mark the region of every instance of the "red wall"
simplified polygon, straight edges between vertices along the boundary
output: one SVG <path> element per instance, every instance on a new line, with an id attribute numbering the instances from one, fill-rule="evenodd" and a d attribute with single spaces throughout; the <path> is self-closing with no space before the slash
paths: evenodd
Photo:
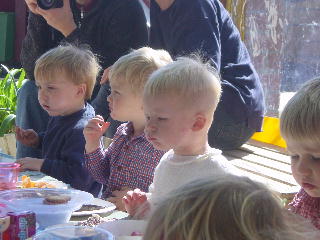
<path id="1" fill-rule="evenodd" d="M 0 12 L 14 12 L 14 6 L 15 8 L 14 1 L 12 0 L 1 0 L 0 3 Z"/>

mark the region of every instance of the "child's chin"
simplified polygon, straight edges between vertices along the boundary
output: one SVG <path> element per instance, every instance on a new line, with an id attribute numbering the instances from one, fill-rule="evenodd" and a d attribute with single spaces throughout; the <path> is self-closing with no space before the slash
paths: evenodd
<path id="1" fill-rule="evenodd" d="M 316 198 L 320 197 L 320 191 L 316 191 L 312 190 L 314 191 L 310 190 L 304 189 L 309 196 Z"/>
<path id="2" fill-rule="evenodd" d="M 164 151 L 168 151 L 169 149 L 169 147 L 167 146 L 165 146 L 159 143 L 152 143 L 153 147 L 158 150 Z"/>
<path id="3" fill-rule="evenodd" d="M 51 112 L 47 111 L 47 112 L 50 117 L 60 116 L 62 115 L 56 112 Z"/>
<path id="4" fill-rule="evenodd" d="M 128 121 L 127 120 L 120 117 L 115 114 L 116 113 L 111 112 L 110 115 L 110 117 L 114 120 L 124 122 Z"/>

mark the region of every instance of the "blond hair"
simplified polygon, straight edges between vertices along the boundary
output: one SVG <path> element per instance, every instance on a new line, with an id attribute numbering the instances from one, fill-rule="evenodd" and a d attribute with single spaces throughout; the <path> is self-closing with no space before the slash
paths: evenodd
<path id="1" fill-rule="evenodd" d="M 281 115 L 280 120 L 280 126 L 281 134 L 285 139 L 290 138 L 300 141 L 313 142 L 320 143 L 320 127 L 319 123 L 320 115 L 320 78 L 316 78 L 305 83 L 289 101 L 285 107 Z"/>
<path id="2" fill-rule="evenodd" d="M 143 47 L 133 51 L 128 54 L 121 57 L 114 63 L 110 69 L 109 76 L 109 82 L 117 81 L 123 83 L 129 84 L 134 94 L 138 95 L 142 95 L 144 86 L 150 74 L 161 67 L 173 61 L 168 51 L 162 50 L 156 50 L 149 47 Z"/>
<path id="3" fill-rule="evenodd" d="M 293 234 L 291 224 L 287 221 L 289 212 L 280 206 L 280 200 L 263 185 L 253 181 L 246 177 L 242 177 L 227 175 L 213 180 L 209 178 L 195 181 L 184 186 L 178 189 L 160 204 L 151 217 L 144 235 L 144 239 L 149 240 L 224 240 L 282 240 L 303 239 L 306 237 L 305 233 L 300 237 L 299 232 Z M 297 231 L 303 229 L 300 222 L 295 223 L 292 220 L 292 226 L 296 224 L 298 225 Z"/>
<path id="4" fill-rule="evenodd" d="M 35 68 L 34 72 L 36 80 L 47 81 L 49 82 L 53 80 L 53 78 L 63 73 L 66 74 L 66 77 L 75 84 L 86 84 L 86 89 L 85 100 L 90 99 L 96 80 L 96 78 L 100 69 L 97 59 L 93 53 L 89 49 L 81 48 L 69 44 L 67 45 L 61 45 L 54 48 L 48 51 L 41 56 L 36 62 Z"/>
<path id="5" fill-rule="evenodd" d="M 199 56 L 194 56 L 190 57 L 180 57 L 175 61 L 154 72 L 150 77 L 144 89 L 144 96 L 149 97 L 147 96 L 156 97 L 154 96 L 169 95 L 179 97 L 187 107 L 194 106 L 198 107 L 204 105 L 214 111 L 216 108 L 220 98 L 221 90 L 220 78 L 215 69 L 208 63 L 203 63 Z"/>

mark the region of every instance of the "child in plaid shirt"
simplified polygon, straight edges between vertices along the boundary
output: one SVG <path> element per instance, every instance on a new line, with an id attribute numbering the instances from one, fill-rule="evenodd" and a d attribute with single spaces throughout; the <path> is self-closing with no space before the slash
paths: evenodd
<path id="1" fill-rule="evenodd" d="M 319 122 L 320 118 L 320 78 L 317 78 L 306 83 L 290 100 L 284 109 L 280 119 L 280 125 L 281 133 L 287 144 L 287 149 L 291 157 L 291 163 L 292 173 L 297 183 L 301 186 L 301 190 L 296 195 L 293 201 L 289 205 L 291 211 L 309 220 L 316 228 L 320 229 L 320 126 Z"/>
<path id="2" fill-rule="evenodd" d="M 143 47 L 119 58 L 109 70 L 109 77 L 111 92 L 107 99 L 112 118 L 119 121 L 129 121 L 118 127 L 112 142 L 107 149 L 103 149 L 100 140 L 103 134 L 109 126 L 102 117 L 98 115 L 91 119 L 84 130 L 84 134 L 86 141 L 85 150 L 86 166 L 89 171 L 95 180 L 105 185 L 105 191 L 102 196 L 116 204 L 119 209 L 124 210 L 121 199 L 129 189 L 139 188 L 147 191 L 149 186 L 152 182 L 154 171 L 165 151 L 156 150 L 147 140 L 144 133 L 145 122 L 144 113 L 142 107 L 142 96 L 145 83 L 152 72 L 172 61 L 170 56 L 165 50 L 154 50 L 147 47 Z"/>

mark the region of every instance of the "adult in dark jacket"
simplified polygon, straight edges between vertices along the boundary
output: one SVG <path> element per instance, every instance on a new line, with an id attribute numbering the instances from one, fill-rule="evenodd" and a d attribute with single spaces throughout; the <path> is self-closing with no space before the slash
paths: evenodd
<path id="1" fill-rule="evenodd" d="M 252 64 L 247 50 L 244 44 L 241 40 L 239 32 L 233 23 L 231 18 L 226 10 L 218 0 L 151 0 L 150 16 L 151 20 L 150 39 L 150 46 L 157 49 L 162 48 L 168 51 L 174 57 L 185 55 L 196 52 L 202 54 L 204 58 L 210 62 L 221 74 L 223 92 L 222 97 L 215 114 L 213 123 L 209 131 L 209 143 L 212 147 L 216 147 L 223 150 L 232 149 L 239 147 L 251 137 L 254 132 L 260 131 L 263 119 L 264 109 L 264 101 L 263 92 L 259 78 Z"/>
<path id="2" fill-rule="evenodd" d="M 121 56 L 125 54 L 131 49 L 139 48 L 147 43 L 147 29 L 145 17 L 141 6 L 137 0 L 63 0 L 63 7 L 46 10 L 39 8 L 36 0 L 25 0 L 29 8 L 29 12 L 27 33 L 23 43 L 21 54 L 21 62 L 27 73 L 28 78 L 31 80 L 25 84 L 19 92 L 18 97 L 17 114 L 16 125 L 25 129 L 33 129 L 37 132 L 45 131 L 48 120 L 48 115 L 40 106 L 37 97 L 37 91 L 34 82 L 34 65 L 38 57 L 48 50 L 55 47 L 61 43 L 65 42 L 77 44 L 88 44 L 93 52 L 98 56 L 100 65 L 104 69 L 111 65 Z M 108 84 L 102 85 L 101 89 L 98 79 L 93 93 L 91 103 L 95 109 L 96 113 L 102 115 L 105 119 L 109 117 L 109 111 L 106 99 L 109 92 Z M 41 153 L 17 143 L 17 157 L 40 157 Z M 115 129 L 119 125 L 115 122 L 113 122 L 110 130 Z"/>

